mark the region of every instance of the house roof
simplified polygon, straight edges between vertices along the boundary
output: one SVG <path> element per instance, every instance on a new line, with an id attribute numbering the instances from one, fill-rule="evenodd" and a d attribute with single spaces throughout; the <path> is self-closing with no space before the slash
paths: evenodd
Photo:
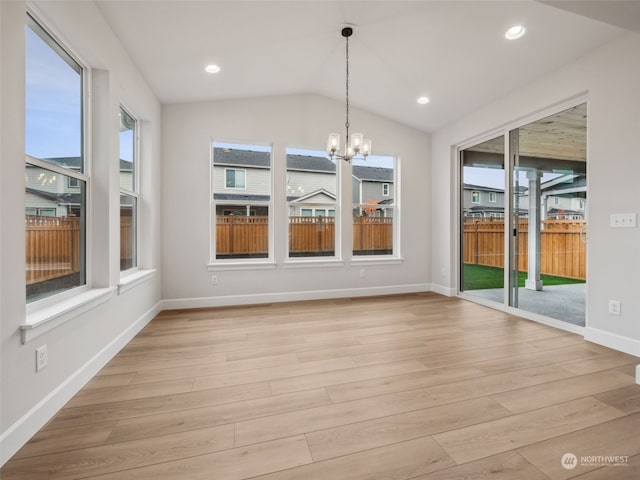
<path id="1" fill-rule="evenodd" d="M 266 168 L 270 166 L 270 153 L 246 150 L 225 149 L 218 147 L 214 147 L 214 164 L 221 165 L 254 167 L 259 168 Z M 326 157 L 318 156 L 291 154 L 287 154 L 287 169 L 303 171 L 332 173 L 336 171 L 336 164 Z M 360 180 L 367 181 L 393 183 L 393 169 L 388 168 L 353 165 L 353 175 Z"/>
<path id="2" fill-rule="evenodd" d="M 302 202 L 307 201 L 312 198 L 319 195 L 324 195 L 334 200 L 336 199 L 336 195 L 332 193 L 325 189 L 322 188 L 299 197 L 292 196 L 288 196 L 287 199 L 289 201 Z"/>
<path id="3" fill-rule="evenodd" d="M 58 157 L 44 158 L 43 160 L 47 162 L 51 163 L 60 167 L 67 168 L 74 170 L 80 170 L 82 161 L 81 157 L 78 156 L 74 157 Z M 132 170 L 132 162 L 120 158 L 120 170 Z"/>
<path id="4" fill-rule="evenodd" d="M 221 200 L 244 201 L 270 201 L 270 195 L 252 195 L 236 194 L 218 193 L 214 193 L 214 200 Z"/>
<path id="5" fill-rule="evenodd" d="M 46 199 L 58 202 L 58 204 L 62 205 L 66 205 L 70 204 L 75 205 L 80 205 L 82 197 L 80 193 L 61 193 L 51 192 L 35 189 L 30 187 L 26 187 L 26 192 L 39 196 Z"/>
<path id="6" fill-rule="evenodd" d="M 310 171 L 327 172 L 335 173 L 336 169 L 336 164 L 326 157 L 299 155 L 287 154 L 287 169 Z"/>
<path id="7" fill-rule="evenodd" d="M 383 182 L 389 183 L 393 182 L 393 169 L 386 168 L 380 167 L 376 167 L 353 165 L 353 175 L 357 178 L 364 181 Z"/>
<path id="8" fill-rule="evenodd" d="M 228 148 L 214 147 L 214 164 L 238 166 L 244 166 L 260 168 L 269 168 L 271 164 L 271 153 L 267 152 L 233 149 Z"/>

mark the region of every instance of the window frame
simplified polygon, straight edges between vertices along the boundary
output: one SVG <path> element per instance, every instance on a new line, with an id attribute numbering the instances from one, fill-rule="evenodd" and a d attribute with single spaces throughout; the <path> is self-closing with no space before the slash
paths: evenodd
<path id="1" fill-rule="evenodd" d="M 237 168 L 225 167 L 225 189 L 236 190 L 247 190 L 247 173 L 246 168 Z M 234 185 L 236 182 L 236 177 L 235 172 L 241 171 L 243 173 L 244 181 L 244 186 L 241 187 L 233 186 L 232 187 L 228 186 L 228 173 L 232 171 L 234 172 Z"/>
<path id="2" fill-rule="evenodd" d="M 133 190 L 123 188 L 119 181 L 119 191 L 118 200 L 120 205 L 120 196 L 126 196 L 132 198 L 134 206 L 132 210 L 132 215 L 133 253 L 133 264 L 130 268 L 122 270 L 119 266 L 120 277 L 121 279 L 140 270 L 139 263 L 139 215 L 140 165 L 140 121 L 138 117 L 132 114 L 130 109 L 122 101 L 119 105 L 119 113 L 124 112 L 134 121 L 133 136 L 133 144 L 132 181 L 131 185 Z M 120 177 L 120 150 L 118 149 L 117 161 L 118 163 L 118 173 Z M 122 260 L 119 253 L 118 258 L 120 264 Z M 120 220 L 118 224 L 121 229 Z"/>
<path id="3" fill-rule="evenodd" d="M 387 197 L 391 196 L 390 195 L 390 184 L 388 183 L 383 183 L 382 186 L 382 196 Z"/>
<path id="4" fill-rule="evenodd" d="M 495 192 L 489 192 L 489 202 L 492 203 L 497 203 L 497 193 Z"/>
<path id="5" fill-rule="evenodd" d="M 480 204 L 480 191 L 475 191 L 475 190 L 471 192 L 471 203 L 474 204 Z M 477 198 L 475 201 L 474 199 L 476 196 L 477 194 Z"/>
<path id="6" fill-rule="evenodd" d="M 374 265 L 378 263 L 398 263 L 402 262 L 401 242 L 401 201 L 400 197 L 401 189 L 401 159 L 399 155 L 391 154 L 380 154 L 379 157 L 388 157 L 393 159 L 393 183 L 394 188 L 393 203 L 380 205 L 380 209 L 385 211 L 385 215 L 383 215 L 376 211 L 375 218 L 392 218 L 392 244 L 391 253 L 387 254 L 355 254 L 353 246 L 354 239 L 353 232 L 350 241 L 351 259 L 351 263 L 355 265 Z M 371 204 L 361 203 L 356 203 L 352 201 L 350 213 L 353 219 L 354 210 L 359 209 L 373 208 Z M 351 178 L 354 177 L 352 161 L 349 166 L 351 171 Z M 359 199 L 362 203 L 362 185 Z M 392 215 L 386 215 L 387 210 L 391 210 Z M 391 182 L 384 182 L 389 184 L 391 187 Z"/>
<path id="7" fill-rule="evenodd" d="M 27 27 L 32 30 L 59 56 L 67 63 L 69 59 L 79 67 L 81 99 L 80 103 L 81 113 L 81 133 L 80 148 L 82 159 L 81 168 L 77 170 L 63 167 L 36 157 L 27 154 L 25 145 L 25 169 L 28 165 L 73 178 L 84 183 L 84 224 L 81 230 L 81 236 L 84 240 L 81 252 L 84 269 L 84 283 L 36 300 L 29 302 L 25 295 L 26 312 L 27 316 L 25 324 L 27 328 L 34 324 L 33 318 L 39 317 L 41 312 L 47 312 L 56 305 L 66 305 L 68 302 L 85 297 L 93 288 L 92 277 L 92 220 L 91 216 L 92 204 L 91 171 L 92 173 L 91 150 L 91 141 L 89 133 L 89 119 L 91 115 L 91 108 L 89 95 L 91 80 L 91 69 L 88 65 L 67 42 L 63 41 L 57 31 L 46 22 L 29 6 L 25 11 L 25 36 Z M 37 29 L 41 30 L 47 38 L 43 38 Z M 42 323 L 42 319 L 38 318 L 37 323 Z"/>
<path id="8" fill-rule="evenodd" d="M 290 172 L 300 172 L 300 168 L 289 168 L 288 161 L 288 155 L 299 155 L 298 151 L 304 151 L 303 156 L 313 153 L 318 157 L 328 158 L 326 151 L 313 148 L 296 147 L 289 145 L 285 150 L 285 182 L 287 186 L 287 192 L 285 197 L 286 209 L 286 242 L 285 263 L 287 267 L 310 265 L 343 265 L 342 254 L 342 244 L 340 218 L 340 214 L 342 210 L 341 199 L 341 160 L 331 160 L 335 165 L 335 171 L 331 172 L 324 170 L 306 170 L 311 173 L 333 174 L 335 181 L 335 202 L 317 201 L 288 201 L 289 187 L 288 180 Z M 333 255 L 292 255 L 291 248 L 291 209 L 299 209 L 300 217 L 313 218 L 329 218 L 334 230 Z M 323 232 L 325 227 L 318 221 L 317 228 Z M 311 211 L 311 215 L 302 215 L 303 211 Z M 323 187 L 320 188 L 328 193 L 332 193 Z M 324 211 L 323 215 L 318 215 L 318 211 Z M 329 215 L 330 211 L 334 215 Z M 297 198 L 306 198 L 302 196 Z"/>
<path id="9" fill-rule="evenodd" d="M 274 150 L 273 143 L 256 141 L 222 140 L 211 137 L 209 144 L 209 211 L 209 238 L 210 250 L 207 271 L 241 270 L 275 268 L 274 251 L 274 224 L 275 220 L 274 203 Z M 216 193 L 214 186 L 214 151 L 217 144 L 232 144 L 240 146 L 255 146 L 268 148 L 270 161 L 269 166 L 269 200 L 262 201 L 240 200 L 215 200 Z M 217 207 L 233 207 L 239 204 L 250 207 L 266 207 L 268 212 L 268 251 L 266 257 L 235 258 L 216 258 L 217 226 Z M 247 177 L 245 168 L 228 167 L 227 165 L 219 165 L 225 169 L 224 178 L 225 189 L 234 190 L 246 190 Z M 226 187 L 226 173 L 227 169 L 236 170 L 245 170 L 245 189 L 237 189 Z M 267 168 L 259 167 L 262 171 Z"/>

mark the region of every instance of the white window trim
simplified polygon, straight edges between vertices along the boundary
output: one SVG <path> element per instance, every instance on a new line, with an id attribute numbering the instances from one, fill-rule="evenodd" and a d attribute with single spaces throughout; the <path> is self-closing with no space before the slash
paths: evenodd
<path id="1" fill-rule="evenodd" d="M 209 260 L 206 265 L 208 271 L 254 270 L 275 269 L 276 265 L 274 257 L 275 226 L 274 203 L 274 170 L 273 145 L 268 143 L 235 141 L 225 142 L 210 138 L 209 173 L 209 194 L 210 224 L 209 231 L 210 249 Z M 243 201 L 243 205 L 258 206 L 266 206 L 268 210 L 268 256 L 263 258 L 216 259 L 216 206 L 238 205 L 238 201 L 229 200 L 215 201 L 214 196 L 213 174 L 214 170 L 214 147 L 217 142 L 224 143 L 235 143 L 243 145 L 269 146 L 270 162 L 269 168 L 270 176 L 270 200 L 257 202 L 251 201 Z M 245 186 L 247 181 L 245 173 Z M 226 184 L 226 172 L 225 174 L 225 186 Z"/>
<path id="2" fill-rule="evenodd" d="M 480 192 L 478 191 L 472 191 L 471 194 L 471 203 L 474 204 L 480 204 Z M 477 192 L 477 201 L 474 201 L 474 194 L 476 194 Z"/>
<path id="3" fill-rule="evenodd" d="M 95 288 L 93 289 L 83 288 L 79 294 L 77 289 L 73 289 L 75 295 L 62 299 L 58 298 L 54 304 L 50 304 L 37 309 L 28 309 L 25 323 L 20 326 L 22 344 L 24 344 L 50 331 L 107 301 L 115 295 L 116 291 L 115 287 L 107 288 Z M 69 293 L 73 291 L 71 290 L 63 293 Z"/>
<path id="4" fill-rule="evenodd" d="M 116 287 L 102 288 L 92 288 L 92 218 L 90 214 L 92 210 L 92 191 L 90 178 L 92 170 L 91 156 L 91 137 L 88 123 L 92 113 L 90 100 L 92 71 L 87 62 L 85 62 L 62 36 L 42 19 L 33 5 L 29 5 L 25 13 L 26 16 L 30 16 L 82 69 L 82 156 L 83 160 L 82 171 L 62 167 L 25 154 L 25 165 L 29 164 L 70 177 L 85 181 L 85 209 L 86 213 L 85 224 L 85 284 L 64 291 L 26 304 L 26 314 L 25 323 L 20 326 L 23 343 L 48 331 L 103 302 L 109 298 L 99 301 L 103 297 L 112 295 L 108 291 L 114 292 Z M 30 330 L 42 333 L 29 334 Z M 25 27 L 29 19 L 25 17 Z"/>
<path id="5" fill-rule="evenodd" d="M 133 190 L 120 187 L 119 195 L 126 195 L 135 198 L 135 208 L 134 215 L 136 220 L 135 223 L 135 265 L 127 270 L 120 270 L 120 277 L 121 281 L 132 274 L 139 271 L 139 254 L 140 248 L 139 237 L 139 214 L 140 210 L 139 205 L 140 177 L 139 173 L 140 171 L 140 134 L 139 136 L 140 127 L 139 118 L 131 113 L 131 110 L 126 107 L 123 103 L 120 103 L 119 110 L 124 110 L 135 121 L 135 125 L 133 134 L 134 148 L 133 168 L 132 170 L 133 180 L 132 184 Z M 120 157 L 118 153 L 118 173 L 120 176 Z M 118 253 L 119 262 L 121 260 Z M 118 287 L 120 292 L 120 284 Z"/>
<path id="6" fill-rule="evenodd" d="M 394 173 L 393 184 L 395 189 L 393 203 L 389 205 L 381 205 L 381 208 L 391 209 L 393 212 L 392 218 L 394 219 L 392 237 L 393 241 L 391 254 L 381 255 L 354 255 L 353 244 L 353 237 L 350 238 L 351 260 L 350 264 L 362 266 L 369 265 L 380 265 L 402 263 L 403 259 L 401 249 L 401 199 L 397 192 L 402 192 L 401 183 L 401 158 L 396 155 L 387 155 L 394 158 Z M 351 211 L 355 208 L 371 208 L 373 205 L 351 202 Z M 360 196 L 359 200 L 362 201 L 362 182 L 360 185 Z"/>
<path id="7" fill-rule="evenodd" d="M 495 192 L 489 192 L 489 202 L 492 203 L 496 203 L 497 201 L 497 193 Z"/>
<path id="8" fill-rule="evenodd" d="M 383 183 L 382 186 L 382 196 L 387 197 L 391 196 L 390 195 L 390 184 L 388 183 Z M 385 192 L 386 189 L 386 194 Z"/>
<path id="9" fill-rule="evenodd" d="M 126 275 L 122 275 L 118 287 L 118 295 L 121 295 L 126 292 L 150 280 L 154 276 L 156 269 L 141 270 L 136 267 L 123 272 Z"/>

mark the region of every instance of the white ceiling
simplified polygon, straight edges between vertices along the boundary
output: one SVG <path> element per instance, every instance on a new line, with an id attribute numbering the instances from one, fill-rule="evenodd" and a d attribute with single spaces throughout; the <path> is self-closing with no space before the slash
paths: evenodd
<path id="1" fill-rule="evenodd" d="M 344 39 L 338 34 L 341 23 L 353 23 L 358 26 L 351 40 L 351 95 L 353 104 L 425 131 L 433 131 L 568 63 L 621 34 L 623 29 L 533 1 L 252 1 L 128 1 L 107 0 L 95 2 L 163 104 L 298 93 L 315 93 L 344 100 Z M 507 28 L 518 23 L 525 24 L 528 33 L 518 41 L 507 41 L 503 36 Z M 207 63 L 217 63 L 223 71 L 215 75 L 206 74 L 203 69 Z M 432 102 L 425 106 L 417 105 L 416 97 L 428 95 Z"/>

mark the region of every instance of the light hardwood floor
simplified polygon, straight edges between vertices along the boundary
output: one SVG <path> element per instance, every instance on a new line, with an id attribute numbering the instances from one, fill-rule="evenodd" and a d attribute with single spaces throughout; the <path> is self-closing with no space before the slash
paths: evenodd
<path id="1" fill-rule="evenodd" d="M 640 386 L 634 384 L 634 368 L 640 359 L 583 341 L 581 337 L 458 299 L 426 294 L 163 312 L 136 337 L 27 444 L 0 470 L 1 479 L 190 480 L 264 479 L 359 480 L 552 479 L 611 480 L 640 480 Z M 581 465 L 581 456 L 628 455 L 627 466 Z M 565 452 L 577 455 L 577 468 L 565 469 L 560 460 Z"/>

